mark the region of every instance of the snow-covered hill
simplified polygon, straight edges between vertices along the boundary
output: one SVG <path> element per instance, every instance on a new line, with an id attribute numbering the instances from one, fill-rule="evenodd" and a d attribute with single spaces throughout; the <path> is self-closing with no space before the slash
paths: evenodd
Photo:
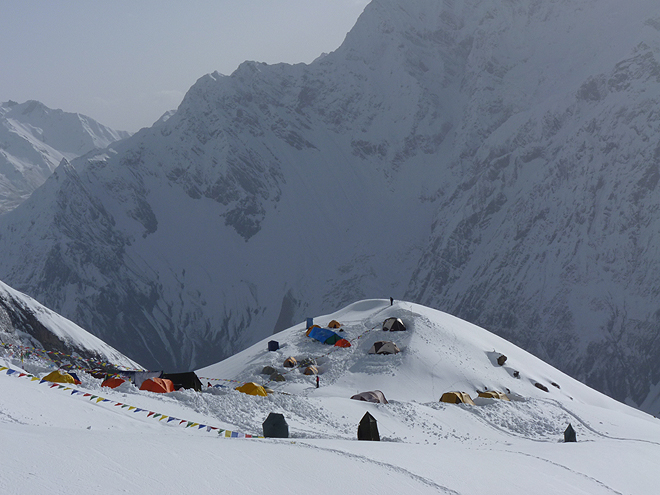
<path id="1" fill-rule="evenodd" d="M 0 277 L 93 332 L 146 366 L 184 370 L 212 363 L 302 319 L 363 298 L 394 296 L 440 308 L 488 328 L 601 391 L 650 411 L 659 410 L 660 354 L 656 297 L 660 283 L 658 260 L 657 120 L 660 10 L 651 0 L 615 1 L 499 1 L 375 0 L 368 6 L 340 48 L 308 65 L 244 63 L 230 77 L 214 73 L 199 78 L 173 116 L 103 151 L 66 163 L 22 206 L 0 218 Z"/>
<path id="2" fill-rule="evenodd" d="M 59 365 L 69 365 L 78 366 L 83 365 L 87 368 L 110 369 L 141 369 L 141 366 L 69 320 L 43 306 L 33 299 L 0 282 L 0 343 L 5 351 L 20 358 L 35 355 Z"/>
<path id="3" fill-rule="evenodd" d="M 38 101 L 28 101 L 22 104 L 11 101 L 0 104 L 0 213 L 11 210 L 31 194 L 33 190 L 40 186 L 64 158 L 71 159 L 81 156 L 95 149 L 105 148 L 112 143 L 130 136 L 129 132 L 113 130 L 83 115 L 50 109 Z"/>
<path id="4" fill-rule="evenodd" d="M 0 370 L 0 431 L 6 451 L 0 483 L 1 493 L 41 492 L 83 494 L 92 486 L 105 493 L 128 491 L 149 494 L 187 491 L 194 493 L 273 493 L 299 491 L 323 494 L 442 493 L 468 495 L 488 492 L 514 494 L 654 494 L 660 475 L 655 467 L 660 453 L 660 424 L 657 419 L 604 396 L 491 333 L 449 315 L 412 303 L 365 299 L 332 314 L 314 317 L 321 326 L 336 318 L 342 325 L 342 335 L 353 343 L 350 348 L 331 347 L 305 336 L 302 323 L 273 336 L 281 345 L 278 351 L 268 352 L 267 339 L 222 362 L 196 372 L 226 386 L 158 395 L 125 384 L 115 390 L 100 387 L 98 381 L 81 372 L 82 385 L 62 388 L 17 374 L 20 363 L 0 359 L 10 370 Z M 512 400 L 478 399 L 474 406 L 438 402 L 442 392 L 459 389 L 471 393 L 483 388 L 509 390 Z M 283 414 L 289 426 L 290 439 L 249 439 L 262 433 L 261 424 L 271 411 Z M 321 369 L 320 388 L 315 388 L 313 377 L 282 367 L 283 360 L 290 356 L 316 358 Z M 356 441 L 357 424 L 367 411 L 377 420 L 381 442 Z M 275 392 L 265 397 L 245 395 L 233 389 L 246 379 L 271 385 Z M 368 355 L 372 342 L 383 339 L 394 339 L 402 350 L 397 355 Z M 382 390 L 390 403 L 376 404 L 349 399 L 352 394 L 374 389 Z M 389 316 L 401 317 L 409 329 L 404 332 L 382 332 L 382 321 Z M 286 382 L 269 382 L 259 372 L 267 364 L 286 374 Z M 563 443 L 563 431 L 570 422 L 577 432 L 577 443 Z M 507 355 L 504 366 L 498 365 L 493 353 Z M 547 385 L 548 393 L 534 387 L 537 382 Z"/>

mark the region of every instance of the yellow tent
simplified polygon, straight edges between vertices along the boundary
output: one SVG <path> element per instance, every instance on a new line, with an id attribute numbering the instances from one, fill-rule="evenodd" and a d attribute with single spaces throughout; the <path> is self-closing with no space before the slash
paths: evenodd
<path id="1" fill-rule="evenodd" d="M 334 320 L 333 320 L 328 324 L 328 328 L 331 328 L 336 329 L 341 327 L 341 325 L 338 321 Z"/>
<path id="2" fill-rule="evenodd" d="M 318 369 L 316 366 L 312 365 L 310 365 L 304 370 L 303 374 L 306 375 L 318 375 Z"/>
<path id="3" fill-rule="evenodd" d="M 69 374 L 63 371 L 55 370 L 43 378 L 43 380 L 56 383 L 64 383 L 75 384 L 75 379 Z"/>
<path id="4" fill-rule="evenodd" d="M 487 391 L 485 392 L 479 392 L 478 395 L 479 397 L 490 398 L 499 399 L 509 401 L 511 400 L 504 393 L 496 391 Z"/>
<path id="5" fill-rule="evenodd" d="M 249 382 L 235 389 L 243 393 L 251 395 L 263 396 L 267 396 L 267 393 L 263 386 L 257 384 L 253 382 Z"/>
<path id="6" fill-rule="evenodd" d="M 462 403 L 472 405 L 476 405 L 470 396 L 470 395 L 464 392 L 446 392 L 441 397 L 440 401 L 444 402 L 457 404 Z"/>

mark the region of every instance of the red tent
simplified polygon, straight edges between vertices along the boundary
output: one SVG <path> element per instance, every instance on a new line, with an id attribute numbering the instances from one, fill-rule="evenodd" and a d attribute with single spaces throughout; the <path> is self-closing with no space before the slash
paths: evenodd
<path id="1" fill-rule="evenodd" d="M 144 381 L 140 387 L 140 390 L 146 390 L 158 393 L 166 393 L 173 392 L 175 389 L 172 381 L 168 379 L 156 378 L 151 378 Z"/>
<path id="2" fill-rule="evenodd" d="M 116 388 L 120 385 L 125 382 L 125 380 L 120 378 L 114 377 L 110 377 L 103 381 L 101 385 L 105 387 Z"/>
<path id="3" fill-rule="evenodd" d="M 343 338 L 339 340 L 333 345 L 340 347 L 345 347 L 343 348 L 351 347 L 351 345 L 349 341 Z"/>

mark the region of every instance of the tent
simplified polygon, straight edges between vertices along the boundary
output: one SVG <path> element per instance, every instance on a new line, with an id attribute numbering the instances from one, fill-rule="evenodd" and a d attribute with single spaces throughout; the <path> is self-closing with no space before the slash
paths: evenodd
<path id="1" fill-rule="evenodd" d="M 167 393 L 175 391 L 173 382 L 171 380 L 155 377 L 143 381 L 139 389 L 153 392 L 158 393 Z"/>
<path id="2" fill-rule="evenodd" d="M 470 405 L 475 405 L 474 401 L 471 399 L 470 395 L 464 392 L 446 392 L 441 397 L 440 401 L 450 403 L 458 404 L 462 403 Z"/>
<path id="3" fill-rule="evenodd" d="M 269 376 L 269 380 L 272 381 L 281 382 L 286 381 L 286 379 L 283 374 L 280 373 L 276 371 Z"/>
<path id="4" fill-rule="evenodd" d="M 192 389 L 196 391 L 201 391 L 203 387 L 202 383 L 194 372 L 190 371 L 191 372 L 175 373 L 163 373 L 161 378 L 170 380 L 173 382 L 175 390 L 178 390 L 182 388 L 187 389 Z"/>
<path id="5" fill-rule="evenodd" d="M 124 379 L 115 377 L 110 377 L 103 381 L 101 385 L 102 387 L 116 388 L 121 385 L 121 384 L 127 382 Z"/>
<path id="6" fill-rule="evenodd" d="M 74 380 L 74 384 L 78 384 L 77 385 L 81 384 L 81 382 L 79 378 L 76 373 L 69 371 L 68 373 L 71 375 Z"/>
<path id="7" fill-rule="evenodd" d="M 386 319 L 383 323 L 382 329 L 385 331 L 404 331 L 407 329 L 401 319 L 393 317 Z"/>
<path id="8" fill-rule="evenodd" d="M 328 325 L 328 328 L 335 329 L 337 329 L 341 327 L 341 324 L 337 321 L 336 320 L 332 320 Z"/>
<path id="9" fill-rule="evenodd" d="M 148 379 L 153 378 L 160 378 L 162 375 L 162 371 L 121 371 L 119 374 L 132 382 L 136 387 L 140 388 L 143 382 Z"/>
<path id="10" fill-rule="evenodd" d="M 329 345 L 333 345 L 337 342 L 342 339 L 342 337 L 329 329 L 313 326 L 307 333 L 308 337 L 313 338 L 321 342 Z"/>
<path id="11" fill-rule="evenodd" d="M 268 351 L 277 351 L 279 348 L 279 344 L 278 342 L 273 340 L 268 342 Z"/>
<path id="12" fill-rule="evenodd" d="M 395 354 L 401 352 L 397 345 L 393 342 L 389 341 L 379 341 L 374 343 L 368 352 L 371 354 Z"/>
<path id="13" fill-rule="evenodd" d="M 248 382 L 234 389 L 238 391 L 249 395 L 262 396 L 267 396 L 267 393 L 264 387 L 253 382 Z"/>
<path id="14" fill-rule="evenodd" d="M 282 414 L 271 412 L 262 425 L 263 429 L 263 434 L 265 438 L 289 438 L 289 430 L 287 422 Z"/>
<path id="15" fill-rule="evenodd" d="M 339 340 L 333 345 L 340 347 L 346 348 L 351 347 L 351 345 L 349 341 L 343 338 Z"/>
<path id="16" fill-rule="evenodd" d="M 501 392 L 495 391 L 487 391 L 483 392 L 479 392 L 478 395 L 479 397 L 490 398 L 499 399 L 507 401 L 511 401 L 510 400 L 507 395 Z"/>
<path id="17" fill-rule="evenodd" d="M 289 357 L 284 361 L 283 366 L 287 368 L 294 368 L 297 364 L 297 362 L 295 358 L 293 357 Z"/>
<path id="18" fill-rule="evenodd" d="M 570 423 L 569 424 L 564 433 L 564 442 L 576 442 L 576 433 L 574 429 Z"/>
<path id="19" fill-rule="evenodd" d="M 75 384 L 75 380 L 69 373 L 59 370 L 55 370 L 47 375 L 41 380 L 43 380 L 55 383 L 62 383 Z"/>
<path id="20" fill-rule="evenodd" d="M 270 366 L 266 366 L 262 369 L 261 374 L 263 374 L 270 375 L 277 372 L 277 371 L 274 367 Z"/>
<path id="21" fill-rule="evenodd" d="M 318 325 L 312 325 L 307 328 L 306 333 L 307 336 L 310 336 L 310 332 L 314 329 L 320 329 L 322 328 Z"/>
<path id="22" fill-rule="evenodd" d="M 305 369 L 303 373 L 306 375 L 318 375 L 318 368 L 312 364 Z"/>
<path id="23" fill-rule="evenodd" d="M 377 423 L 376 419 L 367 412 L 363 417 L 359 424 L 358 429 L 358 440 L 380 441 L 379 432 L 378 433 Z"/>
<path id="24" fill-rule="evenodd" d="M 360 393 L 352 396 L 351 399 L 358 400 L 375 403 L 379 403 L 388 404 L 388 402 L 383 393 L 379 389 L 374 391 L 369 391 Z"/>

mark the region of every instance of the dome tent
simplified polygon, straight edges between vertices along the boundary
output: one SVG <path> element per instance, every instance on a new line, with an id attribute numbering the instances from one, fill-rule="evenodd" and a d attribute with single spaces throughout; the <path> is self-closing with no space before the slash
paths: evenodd
<path id="1" fill-rule="evenodd" d="M 405 331 L 406 328 L 403 322 L 400 318 L 390 317 L 385 320 L 382 327 L 383 331 Z"/>
<path id="2" fill-rule="evenodd" d="M 470 405 L 476 405 L 468 393 L 462 392 L 452 391 L 454 392 L 447 392 L 443 394 L 440 400 L 441 402 L 445 402 L 449 403 L 458 404 L 462 403 Z"/>
<path id="3" fill-rule="evenodd" d="M 64 371 L 56 370 L 47 375 L 41 380 L 43 380 L 55 383 L 62 383 L 75 384 L 75 379 L 68 373 Z"/>
<path id="4" fill-rule="evenodd" d="M 248 382 L 241 386 L 234 388 L 238 391 L 250 395 L 262 396 L 264 397 L 268 395 L 264 387 L 253 382 Z"/>
<path id="5" fill-rule="evenodd" d="M 495 391 L 483 391 L 485 392 L 480 392 L 478 393 L 478 397 L 488 398 L 499 399 L 507 401 L 511 401 L 510 400 L 507 395 L 501 392 Z"/>
<path id="6" fill-rule="evenodd" d="M 400 350 L 397 345 L 393 342 L 389 341 L 379 341 L 374 343 L 368 352 L 370 354 L 396 354 L 400 352 Z"/>
<path id="7" fill-rule="evenodd" d="M 354 400 L 358 400 L 375 403 L 379 403 L 388 404 L 388 402 L 384 395 L 382 391 L 378 390 L 370 391 L 360 393 L 352 396 L 351 399 Z"/>
<path id="8" fill-rule="evenodd" d="M 167 393 L 175 391 L 173 382 L 171 380 L 155 377 L 143 381 L 139 389 L 153 392 L 158 393 Z"/>

